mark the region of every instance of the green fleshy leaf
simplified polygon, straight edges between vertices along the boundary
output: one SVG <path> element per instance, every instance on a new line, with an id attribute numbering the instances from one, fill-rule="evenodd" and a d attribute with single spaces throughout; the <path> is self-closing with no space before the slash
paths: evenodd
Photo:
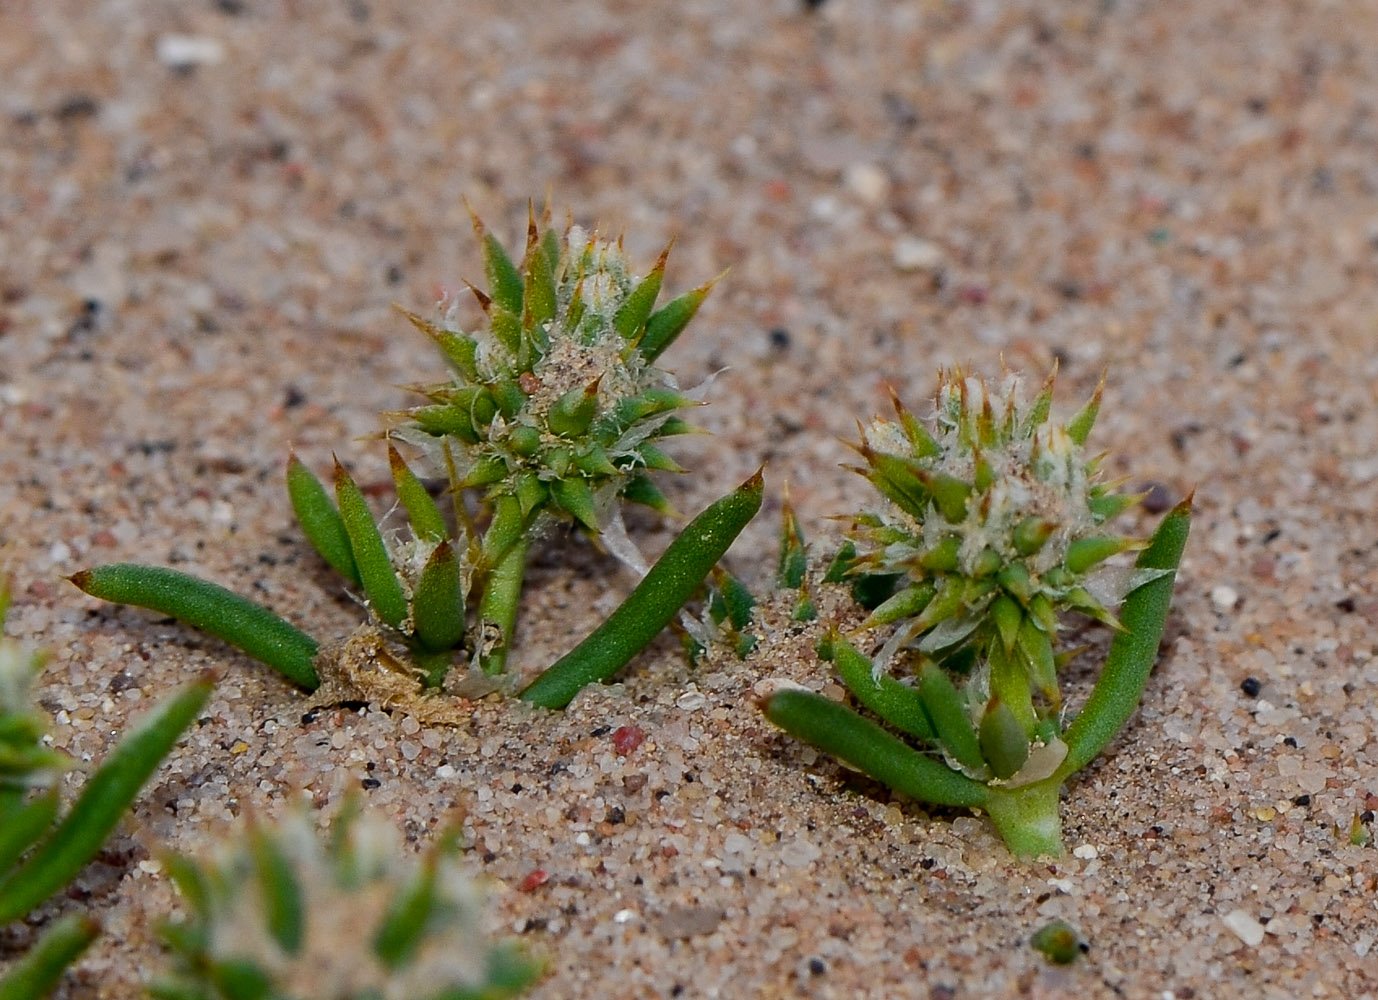
<path id="1" fill-rule="evenodd" d="M 579 523 L 592 532 L 598 532 L 597 513 L 592 491 L 587 481 L 581 478 L 555 479 L 550 482 L 551 495 L 557 505 L 572 515 Z"/>
<path id="2" fill-rule="evenodd" d="M 998 699 L 1017 719 L 1027 735 L 1031 735 L 1036 729 L 1038 718 L 1033 705 L 1031 682 L 1031 668 L 1029 662 L 1017 646 L 1014 654 L 1007 654 L 997 645 L 986 650 L 989 667 L 989 687 L 992 696 Z"/>
<path id="3" fill-rule="evenodd" d="M 715 566 L 713 573 L 714 579 L 722 595 L 728 621 L 734 629 L 741 630 L 747 628 L 750 623 L 756 604 L 756 600 L 747 587 L 733 575 Z"/>
<path id="4" fill-rule="evenodd" d="M 55 922 L 28 951 L 12 964 L 0 977 L 0 998 L 7 1000 L 43 1000 L 58 983 L 67 967 L 79 957 L 99 934 L 100 926 L 93 918 L 82 914 L 68 914 Z"/>
<path id="5" fill-rule="evenodd" d="M 1073 416 L 1066 426 L 1067 434 L 1077 446 L 1084 445 L 1091 431 L 1099 412 L 1105 381 L 1104 375 L 1100 381 L 1092 396 L 1079 412 Z"/>
<path id="6" fill-rule="evenodd" d="M 551 406 L 547 419 L 550 431 L 560 436 L 570 438 L 582 435 L 588 430 L 598 412 L 599 379 L 595 379 L 586 386 L 574 388 L 565 393 Z"/>
<path id="7" fill-rule="evenodd" d="M 540 238 L 534 217 L 529 220 L 527 249 L 524 264 L 524 326 L 529 330 L 548 322 L 555 316 L 557 306 L 554 267 L 547 252 L 540 242 Z"/>
<path id="8" fill-rule="evenodd" d="M 31 797 L 25 789 L 0 789 L 0 873 L 7 872 L 29 848 L 33 846 L 52 825 L 56 818 L 59 805 L 59 789 L 55 786 Z"/>
<path id="9" fill-rule="evenodd" d="M 922 482 L 931 492 L 934 504 L 944 519 L 953 524 L 961 523 L 965 519 L 967 502 L 973 488 L 967 483 L 946 473 L 923 471 Z"/>
<path id="10" fill-rule="evenodd" d="M 1176 572 L 1190 532 L 1191 500 L 1190 496 L 1166 515 L 1146 548 L 1135 561 L 1138 568 L 1167 570 L 1167 574 L 1129 593 L 1119 611 L 1123 630 L 1113 638 L 1105 665 L 1083 709 L 1067 730 L 1064 739 L 1070 751 L 1056 775 L 1061 780 L 1085 766 L 1110 742 L 1134 712 L 1157 656 L 1171 601 Z"/>
<path id="11" fill-rule="evenodd" d="M 1001 779 L 1008 779 L 1017 773 L 1028 758 L 1030 749 L 1029 737 L 1009 707 L 997 698 L 988 703 L 980 724 L 979 737 L 981 752 L 993 775 Z"/>
<path id="12" fill-rule="evenodd" d="M 464 477 L 458 485 L 458 489 L 480 488 L 501 482 L 508 477 L 509 471 L 506 461 L 497 455 L 486 454 L 480 456 L 466 471 Z"/>
<path id="13" fill-rule="evenodd" d="M 805 543 L 797 517 L 788 500 L 787 490 L 783 506 L 780 539 L 780 553 L 777 567 L 776 582 L 778 587 L 789 589 L 799 589 L 804 583 L 807 571 L 807 556 Z"/>
<path id="14" fill-rule="evenodd" d="M 710 505 L 685 527 L 619 608 L 578 645 L 521 692 L 520 697 L 541 707 L 563 709 L 585 685 L 611 677 L 657 636 L 694 592 L 760 507 L 764 488 L 760 471 L 734 491 Z"/>
<path id="15" fill-rule="evenodd" d="M 468 335 L 446 329 L 419 316 L 397 305 L 393 306 L 415 327 L 427 335 L 438 347 L 447 362 L 455 372 L 467 381 L 477 381 L 479 377 L 477 366 L 477 341 Z"/>
<path id="16" fill-rule="evenodd" d="M 523 352 L 524 332 L 519 314 L 494 306 L 489 315 L 490 328 L 495 338 L 506 350 L 513 359 L 520 359 Z"/>
<path id="17" fill-rule="evenodd" d="M 843 542 L 826 569 L 823 579 L 824 583 L 840 583 L 847 579 L 851 568 L 856 559 L 856 548 L 854 542 L 849 539 Z"/>
<path id="18" fill-rule="evenodd" d="M 637 349 L 648 363 L 653 363 L 677 338 L 687 326 L 714 285 L 724 275 L 720 274 L 709 282 L 674 299 L 648 317 L 643 335 L 637 345 Z"/>
<path id="19" fill-rule="evenodd" d="M 434 404 L 416 408 L 409 412 L 409 416 L 423 432 L 436 437 L 453 436 L 468 445 L 477 444 L 479 440 L 469 407 L 451 402 L 442 404 Z"/>
<path id="20" fill-rule="evenodd" d="M 306 538 L 328 564 L 353 584 L 358 585 L 359 579 L 347 532 L 338 510 L 320 480 L 293 454 L 289 459 L 286 476 L 289 499 Z"/>
<path id="21" fill-rule="evenodd" d="M 461 643 L 465 632 L 465 615 L 462 571 L 457 557 L 448 542 L 441 542 L 431 555 L 421 573 L 415 588 L 412 605 L 414 633 L 422 647 L 431 652 L 442 652 L 454 649 Z"/>
<path id="22" fill-rule="evenodd" d="M 906 457 L 873 451 L 869 446 L 863 446 L 863 456 L 872 468 L 867 477 L 879 491 L 912 517 L 922 520 L 933 497 L 926 481 L 930 476 L 917 461 Z"/>
<path id="23" fill-rule="evenodd" d="M 632 476 L 622 490 L 622 496 L 630 502 L 641 504 L 666 515 L 674 515 L 674 509 L 658 486 L 646 475 L 638 474 Z"/>
<path id="24" fill-rule="evenodd" d="M 1038 516 L 1029 516 L 1020 521 L 1014 528 L 1011 539 L 1016 551 L 1022 556 L 1028 557 L 1038 553 L 1057 527 L 1056 523 Z"/>
<path id="25" fill-rule="evenodd" d="M 933 573 L 952 573 L 958 571 L 960 565 L 959 560 L 962 542 L 961 538 L 954 533 L 943 536 L 937 543 L 920 557 L 919 564 L 923 569 Z"/>
<path id="26" fill-rule="evenodd" d="M 1147 493 L 1127 494 L 1100 492 L 1093 490 L 1087 501 L 1088 506 L 1100 523 L 1104 523 L 1114 518 L 1142 501 Z"/>
<path id="27" fill-rule="evenodd" d="M 829 637 L 831 657 L 843 682 L 863 706 L 903 732 L 927 743 L 933 743 L 936 735 L 918 691 L 884 674 L 876 676 L 872 661 L 834 631 Z"/>
<path id="28" fill-rule="evenodd" d="M 874 609 L 863 623 L 861 628 L 873 628 L 920 615 L 932 600 L 938 588 L 930 581 L 922 581 L 904 588 L 891 596 Z"/>
<path id="29" fill-rule="evenodd" d="M 578 453 L 574 457 L 574 467 L 585 476 L 591 478 L 609 477 L 619 475 L 621 471 L 609 458 L 605 450 L 600 447 L 593 445 Z"/>
<path id="30" fill-rule="evenodd" d="M 256 880 L 263 893 L 262 901 L 268 930 L 275 942 L 289 955 L 296 955 L 301 949 L 305 936 L 307 915 L 304 908 L 304 893 L 293 867 L 270 834 L 260 828 L 249 831 L 250 850 L 256 870 Z"/>
<path id="31" fill-rule="evenodd" d="M 429 921 L 437 902 L 436 883 L 437 869 L 432 859 L 420 867 L 411 883 L 396 895 L 375 934 L 372 944 L 375 953 L 386 968 L 394 970 L 406 963 L 425 939 Z"/>
<path id="32" fill-rule="evenodd" d="M 791 734 L 848 763 L 897 792 L 935 805 L 985 807 L 991 795 L 985 785 L 964 776 L 931 757 L 920 752 L 848 708 L 808 691 L 785 689 L 772 694 L 760 707 L 768 719 Z"/>
<path id="33" fill-rule="evenodd" d="M 497 412 L 509 421 L 514 419 L 523 411 L 529 397 L 516 380 L 511 378 L 500 378 L 487 385 L 487 391 L 491 396 Z M 489 422 L 485 419 L 484 424 Z"/>
<path id="34" fill-rule="evenodd" d="M 513 489 L 513 495 L 518 505 L 517 509 L 522 520 L 529 523 L 535 512 L 546 504 L 550 498 L 548 486 L 532 471 L 517 476 Z M 485 536 L 485 546 L 487 541 Z"/>
<path id="35" fill-rule="evenodd" d="M 1068 544 L 1063 564 L 1071 573 L 1081 575 L 1105 559 L 1132 548 L 1139 544 L 1134 538 L 1110 536 L 1092 536 L 1075 539 Z"/>
<path id="36" fill-rule="evenodd" d="M 524 282 L 522 276 L 498 240 L 486 231 L 475 216 L 474 223 L 476 232 L 481 240 L 485 274 L 488 285 L 488 295 L 496 306 L 515 316 L 522 315 Z"/>
<path id="37" fill-rule="evenodd" d="M 392 566 L 388 550 L 364 496 L 342 465 L 336 461 L 335 488 L 340 511 L 350 542 L 361 584 L 373 612 L 381 622 L 398 629 L 408 615 L 407 600 L 400 582 Z"/>
<path id="38" fill-rule="evenodd" d="M 651 314 L 660 290 L 670 248 L 667 246 L 650 273 L 630 291 L 619 307 L 613 319 L 613 327 L 624 339 L 631 340 L 642 330 Z"/>
<path id="39" fill-rule="evenodd" d="M 83 571 L 67 578 L 80 589 L 98 599 L 149 608 L 233 645 L 255 659 L 275 669 L 297 685 L 311 692 L 320 684 L 312 663 L 320 644 L 267 609 L 220 586 L 170 569 L 129 564 L 110 564 Z"/>
<path id="40" fill-rule="evenodd" d="M 992 602 L 989 613 L 996 627 L 996 631 L 1004 650 L 1007 654 L 1012 651 L 1024 618 L 1022 609 L 1016 601 L 1006 594 L 1001 594 Z"/>
<path id="41" fill-rule="evenodd" d="M 407 465 L 396 448 L 389 444 L 389 461 L 398 498 L 407 512 L 414 533 L 417 538 L 438 541 L 448 537 L 448 529 L 443 516 L 424 485 Z M 339 527 L 345 528 L 342 521 Z"/>
<path id="42" fill-rule="evenodd" d="M 644 467 L 651 470 L 675 473 L 681 473 L 686 470 L 656 446 L 648 442 L 642 442 L 636 450 Z"/>
<path id="43" fill-rule="evenodd" d="M 965 768 L 975 771 L 982 771 L 986 764 L 982 756 L 977 733 L 968 715 L 962 698 L 943 669 L 931 661 L 926 661 L 920 671 L 918 692 L 937 739 L 954 759 Z"/>
<path id="44" fill-rule="evenodd" d="M 87 781 L 75 803 L 48 837 L 16 868 L 0 875 L 0 926 L 21 917 L 69 883 L 96 854 L 140 790 L 203 707 L 214 685 L 209 678 L 193 683 L 155 708 L 143 721 L 126 734 Z"/>

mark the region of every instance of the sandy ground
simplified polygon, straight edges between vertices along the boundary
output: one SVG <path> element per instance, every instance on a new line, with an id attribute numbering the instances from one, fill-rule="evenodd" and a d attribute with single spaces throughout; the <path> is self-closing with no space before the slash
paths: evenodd
<path id="1" fill-rule="evenodd" d="M 8 630 L 52 651 L 44 694 L 59 745 L 90 761 L 156 696 L 210 666 L 225 676 L 203 719 L 67 903 L 97 911 L 108 930 L 58 996 L 133 998 L 156 955 L 149 928 L 176 905 L 157 851 L 203 845 L 246 812 L 275 815 L 299 787 L 323 805 L 356 788 L 418 841 L 463 808 L 476 866 L 493 881 L 493 926 L 515 931 L 551 959 L 537 998 L 741 997 L 1361 997 L 1378 995 L 1378 853 L 1347 843 L 1352 817 L 1378 807 L 1378 359 L 1378 6 L 1364 0 L 938 2 L 596 3 L 10 0 L 0 15 L 0 549 L 17 596 Z M 767 584 L 783 483 L 822 553 L 841 515 L 871 501 L 865 482 L 840 468 L 856 420 L 885 410 L 884 382 L 919 406 L 941 365 L 1062 372 L 1058 407 L 1069 414 L 1107 371 L 1106 407 L 1095 437 L 1111 474 L 1197 498 L 1197 520 L 1162 658 L 1139 715 L 1109 753 L 1074 782 L 1064 806 L 1067 858 L 1015 864 L 981 819 L 901 802 L 770 729 L 750 706 L 750 687 L 768 673 L 829 685 L 806 636 L 775 628 L 757 658 L 688 668 L 668 637 L 629 669 L 622 684 L 585 693 L 565 715 L 484 703 L 466 728 L 433 730 L 376 711 L 304 711 L 302 696 L 247 659 L 146 613 L 97 605 L 60 578 L 91 563 L 135 559 L 191 570 L 253 595 L 321 637 L 343 634 L 358 614 L 292 525 L 280 478 L 289 446 L 320 471 L 334 449 L 369 483 L 387 479 L 375 415 L 409 402 L 400 385 L 437 377 L 437 359 L 389 304 L 422 310 L 481 271 L 462 197 L 511 245 L 548 191 L 557 209 L 616 234 L 645 265 L 676 236 L 667 287 L 676 292 L 731 267 L 694 326 L 664 359 L 689 384 L 718 372 L 699 420 L 716 434 L 675 446 L 694 473 L 667 485 L 678 507 L 693 512 L 768 461 L 768 508 L 734 548 L 731 564 L 755 585 Z M 631 581 L 577 540 L 550 539 L 533 571 L 519 663 L 538 669 L 595 623 Z M 1051 969 L 1024 942 L 1053 915 L 1073 922 L 1092 948 L 1073 968 Z M 631 527 L 647 552 L 668 541 L 669 527 L 641 517 Z M 625 756 L 611 742 L 619 726 L 639 726 L 647 740 Z"/>

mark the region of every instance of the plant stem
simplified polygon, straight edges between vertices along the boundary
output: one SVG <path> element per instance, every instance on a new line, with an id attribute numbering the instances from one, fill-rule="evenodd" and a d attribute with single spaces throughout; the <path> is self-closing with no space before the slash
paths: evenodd
<path id="1" fill-rule="evenodd" d="M 480 602 L 479 613 L 479 630 L 476 659 L 483 672 L 490 675 L 504 674 L 508 654 L 511 647 L 526 565 L 530 537 L 523 535 L 508 547 L 488 576 Z M 490 649 L 486 648 L 488 628 L 495 625 L 498 634 Z"/>
<path id="2" fill-rule="evenodd" d="M 1055 777 L 1014 789 L 989 788 L 989 799 L 983 806 L 993 824 L 1012 853 L 1021 857 L 1060 856 L 1062 852 L 1059 797 L 1062 781 Z"/>
<path id="3" fill-rule="evenodd" d="M 543 707 L 563 709 L 585 685 L 610 678 L 657 636 L 694 592 L 760 507 L 763 493 L 763 477 L 759 471 L 737 489 L 712 504 L 691 521 L 665 551 L 623 603 L 601 625 L 519 694 L 523 699 Z"/>

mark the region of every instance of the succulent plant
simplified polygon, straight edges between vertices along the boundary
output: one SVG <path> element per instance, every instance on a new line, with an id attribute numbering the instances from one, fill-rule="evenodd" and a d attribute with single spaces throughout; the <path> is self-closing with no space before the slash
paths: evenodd
<path id="1" fill-rule="evenodd" d="M 649 569 L 622 527 L 619 504 L 623 499 L 669 509 L 648 474 L 676 467 L 655 442 L 690 429 L 678 413 L 695 402 L 653 363 L 692 319 L 712 282 L 655 309 L 669 248 L 646 277 L 633 277 L 620 246 L 589 237 L 573 226 L 561 238 L 532 220 L 521 270 L 475 219 L 491 291 L 474 291 L 487 317 L 483 328 L 468 334 L 407 314 L 440 348 L 451 370 L 450 380 L 421 390 L 430 401 L 407 412 L 388 436 L 413 442 L 430 455 L 454 504 L 449 517 L 391 442 L 389 456 L 399 505 L 409 523 L 393 527 L 375 517 L 358 485 L 336 461 L 333 495 L 295 455 L 287 462 L 287 492 L 304 533 L 323 558 L 345 578 L 367 608 L 369 621 L 341 642 L 322 643 L 261 606 L 212 583 L 169 569 L 131 564 L 102 565 L 70 577 L 79 588 L 103 600 L 149 607 L 225 640 L 312 692 L 323 683 L 345 700 L 379 701 L 440 721 L 463 714 L 426 696 L 438 690 L 463 697 L 519 689 L 507 666 L 530 545 L 548 525 L 565 519 L 590 533 L 644 577 L 617 612 L 519 694 L 536 705 L 563 708 L 582 685 L 609 678 L 664 628 L 759 508 L 763 488 L 759 474 L 702 511 Z"/>
<path id="2" fill-rule="evenodd" d="M 90 777 L 75 803 L 60 819 L 59 775 L 70 766 L 70 760 L 45 745 L 46 721 L 33 706 L 31 687 L 42 666 L 42 656 L 0 635 L 0 926 L 22 918 L 71 882 L 96 854 L 140 789 L 204 704 L 211 687 L 210 680 L 201 680 L 159 706 L 142 724 L 130 731 Z M 89 915 L 69 914 L 54 922 L 23 957 L 0 976 L 0 996 L 8 1000 L 28 1000 L 46 995 L 65 969 L 96 937 L 100 927 Z M 8 595 L 0 585 L 0 626 L 8 606 Z"/>
<path id="3" fill-rule="evenodd" d="M 531 217 L 520 268 L 475 216 L 474 225 L 482 246 L 488 291 L 470 287 L 484 314 L 484 323 L 471 332 L 455 328 L 456 305 L 440 325 L 406 312 L 408 319 L 437 343 L 452 373 L 449 380 L 418 389 L 429 401 L 410 410 L 397 433 L 432 454 L 435 467 L 451 476 L 455 489 L 477 490 L 491 519 L 476 558 L 476 570 L 489 578 L 479 616 L 492 635 L 479 654 L 488 672 L 499 672 L 510 641 L 529 542 L 546 522 L 559 519 L 580 526 L 640 573 L 646 567 L 623 531 L 618 501 L 624 498 L 665 512 L 670 506 L 648 473 L 681 469 L 658 445 L 664 438 L 691 430 L 679 413 L 696 404 L 655 361 L 688 324 L 713 285 L 711 281 L 655 309 L 669 253 L 667 246 L 648 275 L 636 277 L 621 247 L 571 224 L 562 235 Z"/>
<path id="4" fill-rule="evenodd" d="M 720 566 L 715 566 L 708 578 L 701 612 L 696 616 L 686 611 L 681 614 L 682 643 L 691 663 L 697 662 L 711 647 L 720 646 L 731 650 L 738 659 L 745 659 L 758 647 L 760 640 L 755 620 L 757 599 L 743 582 Z M 786 488 L 782 508 L 779 557 L 774 583 L 777 590 L 793 591 L 789 618 L 794 623 L 812 622 L 818 616 L 810 590 L 805 540 Z"/>
<path id="5" fill-rule="evenodd" d="M 850 538 L 827 578 L 848 581 L 871 613 L 853 634 L 830 634 L 820 648 L 861 704 L 942 757 L 923 756 L 846 709 L 796 691 L 780 691 L 765 701 L 765 711 L 775 722 L 912 794 L 936 803 L 982 807 L 1019 854 L 1058 853 L 1061 839 L 1056 797 L 1064 780 L 1094 757 L 1132 713 L 1154 660 L 1189 523 L 1189 501 L 1171 511 L 1150 541 L 1110 533 L 1105 524 L 1139 500 L 1097 480 L 1098 461 L 1082 450 L 1100 406 L 1101 388 L 1066 425 L 1051 422 L 1052 377 L 1028 407 L 1019 404 L 1017 377 L 995 389 L 955 372 L 940 378 L 934 420 L 926 427 L 895 399 L 895 421 L 877 420 L 861 431 L 862 473 L 889 503 L 855 517 Z M 1058 650 L 1058 628 L 1069 611 L 1109 624 L 1117 633 L 1099 682 L 1080 715 L 1066 728 L 1058 671 L 1072 654 Z M 1131 549 L 1141 551 L 1133 570 L 1108 571 L 1104 561 Z"/>
<path id="6" fill-rule="evenodd" d="M 166 864 L 186 903 L 187 915 L 164 926 L 163 935 L 173 954 L 174 970 L 152 986 L 151 995 L 168 1000 L 425 1000 L 495 1000 L 520 994 L 540 976 L 541 966 L 512 943 L 488 941 L 480 931 L 481 897 L 458 859 L 458 836 L 446 834 L 423 859 L 409 855 L 392 825 L 347 805 L 338 813 L 324 839 L 305 809 L 296 810 L 275 830 L 251 822 L 245 834 L 226 842 L 212 859 L 201 861 L 180 854 Z"/>

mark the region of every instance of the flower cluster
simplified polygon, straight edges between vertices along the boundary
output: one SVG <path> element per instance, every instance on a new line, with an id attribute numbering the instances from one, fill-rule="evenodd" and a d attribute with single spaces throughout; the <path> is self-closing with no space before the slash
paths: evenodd
<path id="1" fill-rule="evenodd" d="M 345 807 L 323 840 L 304 810 L 292 814 L 276 831 L 251 825 L 245 837 L 229 842 L 213 860 L 202 863 L 180 855 L 169 860 L 169 869 L 190 911 L 162 931 L 177 960 L 173 975 L 155 985 L 154 994 L 166 1000 L 226 1000 L 230 998 L 372 1000 L 471 997 L 498 1000 L 523 992 L 539 975 L 540 966 L 512 944 L 491 942 L 479 932 L 481 899 L 457 860 L 455 837 L 444 838 L 420 863 L 408 855 L 391 825 Z"/>
<path id="2" fill-rule="evenodd" d="M 621 540 L 616 501 L 620 497 L 664 510 L 668 504 L 647 473 L 680 468 L 657 445 L 658 440 L 690 430 L 678 412 L 695 404 L 655 362 L 686 326 L 713 285 L 711 281 L 656 309 L 669 247 L 646 276 L 635 276 L 620 244 L 604 241 L 571 224 L 561 237 L 547 225 L 543 232 L 533 217 L 521 266 L 514 264 L 497 241 L 474 220 L 483 245 L 488 291 L 473 290 L 486 319 L 475 331 L 454 329 L 455 306 L 443 325 L 407 314 L 441 349 L 453 375 L 449 381 L 421 388 L 429 403 L 410 410 L 399 433 L 437 455 L 439 468 L 453 471 L 458 487 L 480 489 L 495 521 L 484 542 L 484 557 L 494 566 L 540 517 L 570 519 L 591 533 L 613 532 L 608 548 L 634 566 L 639 560 Z"/>
<path id="3" fill-rule="evenodd" d="M 914 670 L 932 686 L 945 683 L 934 667 L 962 683 L 961 698 L 981 738 L 983 753 L 951 755 L 973 777 L 1011 778 L 1025 763 L 1032 748 L 1056 740 L 1061 701 L 1056 643 L 1060 615 L 1072 610 L 1115 626 L 1112 609 L 1120 596 L 1094 572 L 1112 555 L 1144 545 L 1140 540 L 1107 532 L 1106 522 L 1139 500 L 1097 480 L 1097 461 L 1082 450 L 1100 407 L 1100 391 L 1064 425 L 1051 421 L 1052 378 L 1027 408 L 1018 404 L 1019 379 L 1009 375 L 998 389 L 955 371 L 940 378 L 934 421 L 928 428 L 895 399 L 895 421 L 877 420 L 865 428 L 857 449 L 867 464 L 860 470 L 890 502 L 883 509 L 856 516 L 852 532 L 856 555 L 847 572 L 853 576 L 893 581 L 894 592 L 873 609 L 863 628 L 890 630 L 873 662 L 878 674 L 903 655 L 916 656 Z"/>

